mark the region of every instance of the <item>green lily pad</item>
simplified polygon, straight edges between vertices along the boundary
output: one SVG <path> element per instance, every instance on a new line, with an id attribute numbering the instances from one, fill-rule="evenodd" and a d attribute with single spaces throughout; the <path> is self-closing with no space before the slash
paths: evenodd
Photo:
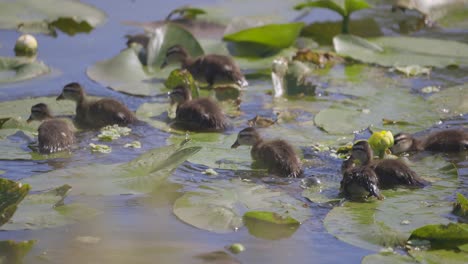
<path id="1" fill-rule="evenodd" d="M 70 204 L 64 204 L 63 202 L 71 186 L 67 185 L 64 185 L 54 189 L 28 195 L 19 207 L 17 212 L 10 222 L 2 227 L 2 229 L 7 230 L 34 229 L 50 228 L 51 227 L 62 226 L 76 221 L 83 220 L 93 217 L 98 214 L 97 210 L 88 207 L 84 205 L 74 203 Z M 59 211 L 65 209 L 69 209 L 67 213 L 62 213 Z"/>
<path id="2" fill-rule="evenodd" d="M 269 189 L 263 185 L 248 183 L 237 180 L 219 181 L 213 182 L 208 185 L 201 185 L 195 190 L 186 193 L 175 202 L 173 212 L 178 218 L 187 223 L 198 228 L 214 232 L 223 233 L 231 232 L 236 230 L 243 226 L 242 216 L 247 212 L 252 210 L 273 212 L 284 218 L 290 217 L 301 223 L 310 217 L 310 208 L 303 208 L 303 203 L 279 191 Z"/>
<path id="3" fill-rule="evenodd" d="M 41 76 L 50 73 L 50 68 L 42 62 L 37 61 L 22 57 L 0 57 L 0 84 L 5 83 L 10 83 L 23 81 Z"/>
<path id="4" fill-rule="evenodd" d="M 336 134 L 345 134 L 366 128 L 372 125 L 381 130 L 388 130 L 407 131 L 412 129 L 414 131 L 428 127 L 435 123 L 438 119 L 437 115 L 422 97 L 415 96 L 411 94 L 406 90 L 393 87 L 382 87 L 374 93 L 367 96 L 335 103 L 328 108 L 322 110 L 316 115 L 314 120 L 316 125 L 329 133 Z M 391 127 L 388 126 L 384 127 L 382 123 L 382 118 L 394 120 L 404 120 L 412 124 L 413 127 L 396 124 Z"/>
<path id="5" fill-rule="evenodd" d="M 449 117 L 458 115 L 463 114 L 468 112 L 468 84 L 459 85 L 447 88 L 435 94 L 431 95 L 428 99 L 434 109 L 443 117 Z"/>
<path id="6" fill-rule="evenodd" d="M 418 262 L 412 258 L 408 256 L 401 255 L 394 252 L 389 252 L 391 253 L 381 253 L 365 256 L 362 260 L 361 264 L 372 264 L 376 263 L 383 264 L 392 264 L 396 263 L 403 264 L 416 264 L 420 262 Z"/>
<path id="7" fill-rule="evenodd" d="M 31 250 L 36 242 L 35 240 L 20 241 L 6 240 L 4 241 L 0 241 L 0 255 L 1 263 L 22 263 L 22 260 L 27 253 Z"/>
<path id="8" fill-rule="evenodd" d="M 54 34 L 56 29 L 62 30 L 65 33 L 72 35 L 77 32 L 90 32 L 89 28 L 93 28 L 103 23 L 106 19 L 106 15 L 101 11 L 87 4 L 82 3 L 78 1 L 64 0 L 45 0 L 40 2 L 32 0 L 19 0 L 17 1 L 4 1 L 0 2 L 0 28 L 5 29 L 19 29 L 22 31 L 32 31 L 50 34 Z"/>
<path id="9" fill-rule="evenodd" d="M 303 23 L 291 23 L 287 24 L 271 24 L 253 28 L 246 29 L 241 31 L 224 36 L 222 40 L 237 43 L 253 43 L 275 48 L 275 49 L 279 49 L 286 48 L 292 45 L 298 36 L 301 30 L 304 25 Z"/>
<path id="10" fill-rule="evenodd" d="M 468 199 L 461 194 L 462 193 L 457 193 L 457 199 L 455 203 L 454 202 L 453 213 L 456 215 L 463 217 L 468 218 Z"/>
<path id="11" fill-rule="evenodd" d="M 368 63 L 372 63 L 388 67 L 416 65 L 423 66 L 445 67 L 452 65 L 468 65 L 468 44 L 453 41 L 425 38 L 403 37 L 382 37 L 367 40 L 353 35 L 337 35 L 333 40 L 335 50 L 338 54 Z"/>
<path id="12" fill-rule="evenodd" d="M 135 46 L 125 49 L 113 58 L 98 62 L 94 65 L 88 67 L 87 72 L 88 77 L 97 82 L 118 91 L 129 94 L 145 96 L 158 94 L 162 92 L 164 87 L 163 83 L 172 70 L 170 66 L 160 70 L 160 67 L 164 59 L 167 49 L 176 44 L 183 44 L 192 56 L 202 55 L 203 51 L 200 45 L 190 32 L 172 23 L 168 23 L 156 28 L 151 36 L 147 47 L 143 47 L 145 58 L 140 58 L 141 47 L 139 48 Z"/>
<path id="13" fill-rule="evenodd" d="M 172 145 L 153 149 L 126 163 L 105 165 L 101 164 L 93 164 L 76 168 L 71 168 L 56 170 L 46 173 L 35 175 L 24 180 L 33 186 L 33 190 L 42 190 L 47 188 L 51 185 L 58 185 L 69 184 L 73 185 L 72 194 L 91 195 L 114 195 L 125 194 L 130 192 L 141 193 L 148 193 L 153 191 L 167 179 L 177 167 L 189 157 L 200 151 L 200 147 L 190 147 L 182 148 L 178 145 Z"/>
<path id="14" fill-rule="evenodd" d="M 450 223 L 447 225 L 429 225 L 421 227 L 413 231 L 410 236 L 408 240 L 429 240 L 431 243 L 431 248 L 453 249 L 460 245 L 468 244 L 468 224 L 458 223 Z"/>
<path id="15" fill-rule="evenodd" d="M 18 183 L 7 179 L 0 178 L 0 198 L 1 202 L 0 207 L 0 226 L 1 226 L 8 222 L 13 215 L 14 215 L 18 205 L 26 196 L 30 189 L 29 185 L 25 184 Z"/>
<path id="16" fill-rule="evenodd" d="M 459 252 L 451 250 L 412 250 L 408 252 L 412 257 L 420 263 L 435 264 L 445 263 L 456 264 L 465 264 L 468 257 L 468 253 L 463 251 Z"/>
<path id="17" fill-rule="evenodd" d="M 250 211 L 246 213 L 243 215 L 244 219 L 250 219 L 267 222 L 272 224 L 281 225 L 299 225 L 300 223 L 295 219 L 289 216 L 285 217 L 283 217 L 274 212 L 262 211 Z"/>

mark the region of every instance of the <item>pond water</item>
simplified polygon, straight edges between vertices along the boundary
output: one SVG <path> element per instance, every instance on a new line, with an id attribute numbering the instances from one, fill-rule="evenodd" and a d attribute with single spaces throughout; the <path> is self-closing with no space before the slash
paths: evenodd
<path id="1" fill-rule="evenodd" d="M 318 83 L 317 96 L 294 97 L 276 100 L 269 94 L 273 89 L 270 76 L 248 71 L 250 85 L 242 95 L 241 114 L 232 118 L 234 129 L 222 135 L 190 134 L 190 146 L 203 146 L 202 150 L 177 167 L 163 186 L 148 194 L 123 188 L 112 190 L 114 183 L 99 189 L 112 180 L 105 166 L 129 161 L 152 149 L 180 142 L 186 136 L 159 130 L 149 124 L 133 125 L 131 135 L 110 143 L 114 150 L 109 154 L 91 154 L 88 145 L 95 141 L 98 131 L 81 132 L 78 136 L 80 144 L 72 155 L 46 159 L 29 157 L 28 138 L 19 132 L 9 137 L 19 152 L 27 153 L 26 158 L 13 160 L 6 158 L 0 160 L 0 170 L 4 171 L 1 177 L 29 182 L 35 191 L 56 187 L 68 182 L 73 188 L 64 203 L 85 205 L 87 209 L 79 211 L 71 223 L 57 224 L 46 213 L 40 221 L 31 216 L 31 228 L 8 228 L 0 233 L 0 240 L 36 240 L 35 244 L 23 259 L 23 263 L 238 263 L 234 262 L 212 262 L 197 255 L 220 250 L 233 243 L 241 243 L 248 249 L 235 257 L 242 263 L 360 263 L 364 256 L 376 253 L 372 248 L 351 245 L 338 239 L 325 228 L 324 221 L 332 206 L 327 203 L 312 202 L 302 196 L 301 179 L 293 179 L 285 185 L 266 183 L 273 189 L 282 191 L 304 203 L 313 215 L 294 232 L 279 239 L 267 239 L 251 234 L 245 226 L 231 233 L 216 233 L 196 228 L 181 221 L 174 215 L 172 205 L 182 194 L 199 186 L 241 177 L 260 184 L 262 172 L 251 171 L 249 149 L 243 148 L 234 151 L 229 148 L 239 131 L 257 114 L 272 118 L 280 111 L 280 123 L 264 131 L 267 138 L 285 137 L 301 152 L 306 164 L 305 171 L 306 178 L 315 177 L 332 187 L 324 189 L 325 196 L 335 196 L 340 178 L 341 160 L 328 151 L 318 152 L 312 146 L 316 144 L 336 146 L 353 141 L 353 133 L 329 134 L 315 125 L 313 119 L 322 110 L 334 104 L 349 106 L 354 99 L 369 96 L 378 103 L 367 105 L 379 118 L 369 117 L 368 124 L 383 117 L 391 117 L 393 112 L 424 110 L 430 99 L 421 89 L 428 86 L 440 86 L 441 90 L 468 82 L 467 68 L 433 69 L 430 76 L 408 78 L 385 68 L 357 65 L 336 65 L 331 71 L 318 73 L 314 82 Z M 125 48 L 125 35 L 140 33 L 140 28 L 123 25 L 122 21 L 137 21 L 141 22 L 161 20 L 172 10 L 180 6 L 193 3 L 189 1 L 157 1 L 145 0 L 123 1 L 88 0 L 84 1 L 102 10 L 108 15 L 106 23 L 89 33 L 70 36 L 60 33 L 56 38 L 38 34 L 39 52 L 38 58 L 53 69 L 52 74 L 28 81 L 11 84 L 0 84 L 0 102 L 39 97 L 57 96 L 65 84 L 74 81 L 81 82 L 89 95 L 115 98 L 122 101 L 135 111 L 145 102 L 165 107 L 167 99 L 163 97 L 138 97 L 117 92 L 89 79 L 85 70 L 96 62 L 112 58 Z M 367 25 L 370 36 L 407 34 L 468 42 L 468 31 L 438 28 L 416 29 L 418 14 L 392 15 L 389 1 L 372 1 L 376 7 L 353 15 L 356 20 L 373 21 Z M 267 17 L 274 21 L 291 21 L 296 18 L 307 23 L 340 20 L 339 16 L 327 10 L 315 10 L 302 17 L 291 7 L 301 1 L 253 1 L 229 1 L 197 0 L 197 6 L 221 11 L 219 15 Z M 436 199 L 445 202 L 453 201 L 456 191 L 468 195 L 468 165 L 466 153 L 458 155 L 439 155 L 432 164 L 425 155 L 410 157 L 416 168 L 426 176 L 441 180 L 433 187 L 445 195 Z M 405 127 L 410 133 L 433 127 L 468 127 L 467 113 L 449 117 L 438 123 L 441 118 L 420 111 L 405 116 L 421 116 L 416 125 Z M 12 30 L 0 30 L 0 56 L 13 56 L 12 48 L 20 33 Z M 459 177 L 451 178 L 439 170 L 450 162 L 456 166 Z M 142 149 L 123 148 L 124 144 L 136 140 L 141 141 Z M 209 167 L 217 170 L 218 176 L 210 176 L 203 173 Z M 24 116 L 28 114 L 31 105 L 24 105 Z M 378 104 L 379 97 L 393 98 Z M 395 134 L 403 127 L 389 127 Z M 155 117 L 154 122 L 164 121 L 164 117 Z M 34 226 L 35 222 L 46 223 L 38 228 Z M 368 136 L 364 131 L 356 137 Z M 42 174 L 54 171 L 58 174 Z"/>

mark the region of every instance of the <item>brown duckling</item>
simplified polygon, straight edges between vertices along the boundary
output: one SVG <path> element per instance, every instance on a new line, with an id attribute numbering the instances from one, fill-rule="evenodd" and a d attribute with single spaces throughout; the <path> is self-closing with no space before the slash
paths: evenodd
<path id="1" fill-rule="evenodd" d="M 379 181 L 377 176 L 373 169 L 368 166 L 355 166 L 353 157 L 350 157 L 349 159 L 343 162 L 342 170 L 343 174 L 343 178 L 340 184 L 340 191 L 344 196 L 353 200 L 365 198 L 369 198 L 370 196 L 374 196 L 380 200 L 384 199 L 383 195 L 381 195 L 378 187 Z"/>
<path id="2" fill-rule="evenodd" d="M 421 139 L 419 139 L 410 134 L 406 133 L 399 133 L 394 136 L 394 145 L 391 149 L 392 153 L 397 154 L 404 152 L 422 151 L 445 152 L 452 152 L 463 151 L 468 149 L 468 131 L 461 129 L 450 129 L 448 130 L 436 131 Z"/>
<path id="3" fill-rule="evenodd" d="M 76 114 L 75 121 L 78 126 L 85 128 L 99 128 L 110 125 L 116 124 L 120 126 L 126 126 L 136 121 L 137 119 L 134 114 L 122 103 L 116 100 L 108 98 L 97 100 L 90 100 L 86 98 L 86 94 L 82 86 L 79 83 L 73 82 L 64 86 L 62 93 L 57 98 L 57 100 L 63 100 L 68 99 L 76 102 Z"/>
<path id="4" fill-rule="evenodd" d="M 175 123 L 175 127 L 186 130 L 193 131 L 220 132 L 225 130 L 230 127 L 230 125 L 220 106 L 211 98 L 204 98 L 192 99 L 191 92 L 189 88 L 185 86 L 176 86 L 170 94 L 171 104 L 177 104 Z"/>
<path id="5" fill-rule="evenodd" d="M 298 177 L 302 174 L 301 163 L 299 158 L 290 144 L 283 140 L 264 141 L 254 127 L 248 127 L 239 132 L 236 142 L 230 148 L 236 148 L 241 145 L 245 145 L 252 146 L 251 153 L 251 157 L 261 166 L 267 168 L 269 173 L 284 177 Z"/>
<path id="6" fill-rule="evenodd" d="M 38 136 L 39 152 L 43 154 L 48 154 L 65 150 L 69 150 L 75 141 L 75 137 L 74 133 L 75 129 L 71 122 L 53 117 L 50 112 L 47 105 L 43 103 L 35 104 L 31 109 L 31 114 L 27 121 L 28 123 L 35 120 L 43 122 L 38 129 Z"/>
<path id="7" fill-rule="evenodd" d="M 421 178 L 402 161 L 394 159 L 373 160 L 373 153 L 368 141 L 358 141 L 353 145 L 352 150 L 351 158 L 359 162 L 363 166 L 367 166 L 374 170 L 378 179 L 378 187 L 381 189 L 393 188 L 398 186 L 413 187 L 424 187 L 429 183 Z"/>
<path id="8" fill-rule="evenodd" d="M 162 68 L 172 63 L 181 63 L 182 69 L 188 70 L 197 81 L 206 83 L 210 86 L 217 84 L 231 84 L 235 83 L 241 87 L 246 87 L 248 83 L 245 78 L 240 69 L 233 59 L 227 56 L 214 54 L 210 54 L 192 58 L 186 49 L 180 45 L 175 45 L 167 50 L 165 59 L 161 67 Z"/>

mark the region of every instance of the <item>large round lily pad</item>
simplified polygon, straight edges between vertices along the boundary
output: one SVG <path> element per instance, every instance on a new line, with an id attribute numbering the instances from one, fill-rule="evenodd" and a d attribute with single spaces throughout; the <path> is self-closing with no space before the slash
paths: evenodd
<path id="1" fill-rule="evenodd" d="M 366 39 L 351 35 L 339 35 L 333 38 L 334 48 L 338 54 L 368 63 L 373 63 L 387 67 L 416 65 L 425 66 L 445 67 L 452 65 L 468 66 L 468 44 L 452 41 L 426 38 L 404 37 L 382 37 L 371 39 Z"/>
<path id="2" fill-rule="evenodd" d="M 198 189 L 186 193 L 175 202 L 173 210 L 175 215 L 183 221 L 198 228 L 220 233 L 232 232 L 243 226 L 243 222 L 242 218 L 245 213 L 252 210 L 273 212 L 284 218 L 290 217 L 302 223 L 311 216 L 310 209 L 304 207 L 302 202 L 291 197 L 280 191 L 270 189 L 262 185 L 244 182 L 240 180 L 222 181 L 221 180 L 205 185 L 199 186 Z"/>
<path id="3" fill-rule="evenodd" d="M 19 0 L 15 1 L 0 1 L 0 28 L 5 29 L 19 29 L 22 31 L 29 31 L 54 34 L 54 28 L 60 29 L 64 32 L 72 35 L 77 32 L 88 32 L 93 28 L 103 23 L 106 19 L 106 15 L 101 11 L 91 6 L 78 1 L 66 0 L 43 0 L 39 1 L 31 0 Z"/>

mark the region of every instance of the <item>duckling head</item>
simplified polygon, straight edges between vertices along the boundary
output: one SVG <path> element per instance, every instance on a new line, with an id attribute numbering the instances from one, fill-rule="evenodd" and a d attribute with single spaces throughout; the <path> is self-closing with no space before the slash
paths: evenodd
<path id="1" fill-rule="evenodd" d="M 62 93 L 58 96 L 56 100 L 71 100 L 77 102 L 81 101 L 84 98 L 85 94 L 83 87 L 78 83 L 77 82 L 73 82 L 64 86 Z"/>
<path id="2" fill-rule="evenodd" d="M 30 116 L 27 120 L 27 123 L 29 123 L 34 120 L 41 121 L 52 117 L 49 110 L 47 105 L 43 103 L 39 103 L 31 107 L 31 112 Z"/>
<path id="3" fill-rule="evenodd" d="M 360 164 L 365 165 L 371 161 L 373 156 L 373 153 L 371 148 L 368 142 L 366 141 L 358 141 L 353 145 L 351 155 L 352 158 L 360 162 Z"/>
<path id="4" fill-rule="evenodd" d="M 176 86 L 169 94 L 169 96 L 171 100 L 171 105 L 175 104 L 179 105 L 184 103 L 184 102 L 192 100 L 191 92 L 189 88 L 188 87 L 183 85 L 178 85 L 180 86 Z"/>
<path id="5" fill-rule="evenodd" d="M 406 152 L 410 150 L 414 142 L 413 137 L 411 134 L 405 133 L 399 133 L 394 136 L 394 144 L 390 149 L 393 154 L 398 154 L 404 152 Z"/>
<path id="6" fill-rule="evenodd" d="M 186 59 L 190 57 L 187 50 L 182 46 L 180 45 L 174 45 L 167 50 L 165 58 L 161 66 L 161 69 L 165 67 L 170 64 L 180 63 L 185 61 Z"/>
<path id="7" fill-rule="evenodd" d="M 238 135 L 237 139 L 233 145 L 232 144 L 231 148 L 236 148 L 241 145 L 245 145 L 252 146 L 256 144 L 257 142 L 261 141 L 261 138 L 259 134 L 256 130 L 255 128 L 249 127 L 240 131 Z"/>

